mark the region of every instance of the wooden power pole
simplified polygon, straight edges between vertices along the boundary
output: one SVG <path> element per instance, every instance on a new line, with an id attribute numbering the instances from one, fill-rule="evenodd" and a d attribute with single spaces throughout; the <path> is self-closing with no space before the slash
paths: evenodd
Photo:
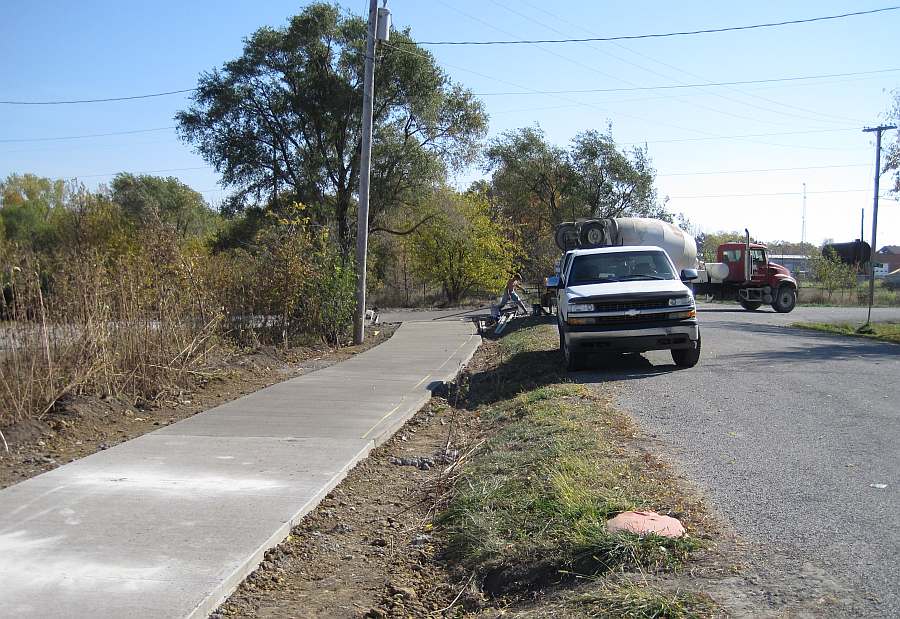
<path id="1" fill-rule="evenodd" d="M 881 172 L 880 163 L 882 133 L 887 130 L 896 129 L 896 125 L 879 125 L 881 126 L 866 128 L 862 130 L 865 132 L 874 132 L 876 135 L 876 151 L 875 164 L 872 232 L 871 237 L 869 297 L 867 319 L 866 326 L 870 325 L 871 319 L 871 313 L 874 300 L 875 270 L 875 257 L 877 249 L 877 224 L 879 200 L 879 189 Z"/>

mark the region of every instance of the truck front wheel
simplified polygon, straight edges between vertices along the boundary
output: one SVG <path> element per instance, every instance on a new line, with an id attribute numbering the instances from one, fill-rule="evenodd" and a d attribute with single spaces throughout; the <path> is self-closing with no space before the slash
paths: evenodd
<path id="1" fill-rule="evenodd" d="M 563 330 L 560 328 L 559 337 L 560 335 L 560 350 L 563 356 L 565 366 L 567 371 L 577 371 L 581 369 L 583 364 L 582 358 L 583 356 L 580 352 L 574 351 L 566 344 L 565 337 Z"/>
<path id="2" fill-rule="evenodd" d="M 670 351 L 675 365 L 681 368 L 688 368 L 693 367 L 699 362 L 701 350 L 701 339 L 698 333 L 698 339 L 692 343 L 691 348 L 679 349 L 674 349 Z"/>
<path id="3" fill-rule="evenodd" d="M 781 313 L 790 313 L 794 308 L 797 301 L 797 290 L 788 285 L 783 285 L 779 287 L 772 306 L 775 311 Z"/>
<path id="4" fill-rule="evenodd" d="M 747 301 L 742 299 L 738 301 L 744 310 L 751 311 L 755 311 L 761 306 L 762 302 Z"/>

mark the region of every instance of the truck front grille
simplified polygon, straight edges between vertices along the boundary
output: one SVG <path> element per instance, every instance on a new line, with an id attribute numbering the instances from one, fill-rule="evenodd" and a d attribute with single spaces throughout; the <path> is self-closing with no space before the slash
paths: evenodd
<path id="1" fill-rule="evenodd" d="M 668 297 L 665 298 L 651 299 L 641 301 L 637 300 L 631 301 L 607 302 L 594 302 L 595 311 L 601 312 L 610 311 L 626 311 L 630 309 L 654 309 L 669 308 Z"/>
<path id="2" fill-rule="evenodd" d="M 628 323 L 647 322 L 658 321 L 669 317 L 665 314 L 645 314 L 632 317 L 619 315 L 617 316 L 607 316 L 595 317 L 595 324 L 605 324 Z"/>

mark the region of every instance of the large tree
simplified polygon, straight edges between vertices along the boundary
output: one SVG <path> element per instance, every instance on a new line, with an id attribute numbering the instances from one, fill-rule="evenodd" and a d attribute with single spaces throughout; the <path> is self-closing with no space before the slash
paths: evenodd
<path id="1" fill-rule="evenodd" d="M 594 129 L 579 134 L 573 139 L 569 153 L 572 176 L 570 200 L 576 203 L 576 210 L 590 217 L 598 218 L 632 216 L 651 217 L 671 217 L 657 201 L 654 186 L 655 173 L 646 150 L 637 148 L 626 151 L 618 148 L 610 133 L 600 133 Z"/>
<path id="2" fill-rule="evenodd" d="M 192 107 L 176 115 L 180 132 L 221 173 L 225 184 L 236 190 L 228 205 L 236 212 L 253 202 L 275 208 L 295 200 L 308 204 L 316 223 L 334 228 L 343 251 L 351 247 L 361 144 L 361 113 L 366 24 L 362 18 L 342 13 L 337 5 L 313 3 L 282 28 L 261 28 L 247 39 L 241 57 L 201 76 Z M 373 164 L 370 210 L 370 228 L 386 229 L 389 211 L 395 206 L 414 205 L 424 190 L 442 181 L 447 168 L 473 160 L 487 127 L 483 107 L 470 92 L 451 82 L 430 53 L 415 45 L 407 32 L 392 32 L 390 45 L 380 44 L 376 53 Z"/>
<path id="3" fill-rule="evenodd" d="M 630 216 L 655 217 L 671 220 L 671 216 L 657 201 L 653 183 L 655 173 L 646 151 L 639 149 L 619 150 L 609 132 L 586 131 L 576 135 L 567 149 L 551 144 L 538 126 L 504 133 L 492 142 L 487 151 L 486 170 L 491 172 L 489 195 L 496 208 L 513 222 L 513 228 L 525 254 L 525 267 L 532 278 L 547 272 L 559 254 L 552 240 L 554 227 L 561 222 L 584 218 L 596 218 Z"/>
<path id="4" fill-rule="evenodd" d="M 200 193 L 173 177 L 161 177 L 149 175 L 135 175 L 128 173 L 120 173 L 113 180 L 110 187 L 112 200 L 121 207 L 127 216 L 138 225 L 147 225 L 159 222 L 172 227 L 179 237 L 202 236 L 212 231 L 216 220 L 216 214 L 208 206 Z"/>

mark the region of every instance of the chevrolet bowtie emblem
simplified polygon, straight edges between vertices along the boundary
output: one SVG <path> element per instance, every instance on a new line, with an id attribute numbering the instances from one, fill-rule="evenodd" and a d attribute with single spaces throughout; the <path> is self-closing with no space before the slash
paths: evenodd
<path id="1" fill-rule="evenodd" d="M 626 311 L 626 315 L 629 317 L 635 317 L 639 315 L 641 313 L 637 310 L 635 309 L 631 309 Z"/>

